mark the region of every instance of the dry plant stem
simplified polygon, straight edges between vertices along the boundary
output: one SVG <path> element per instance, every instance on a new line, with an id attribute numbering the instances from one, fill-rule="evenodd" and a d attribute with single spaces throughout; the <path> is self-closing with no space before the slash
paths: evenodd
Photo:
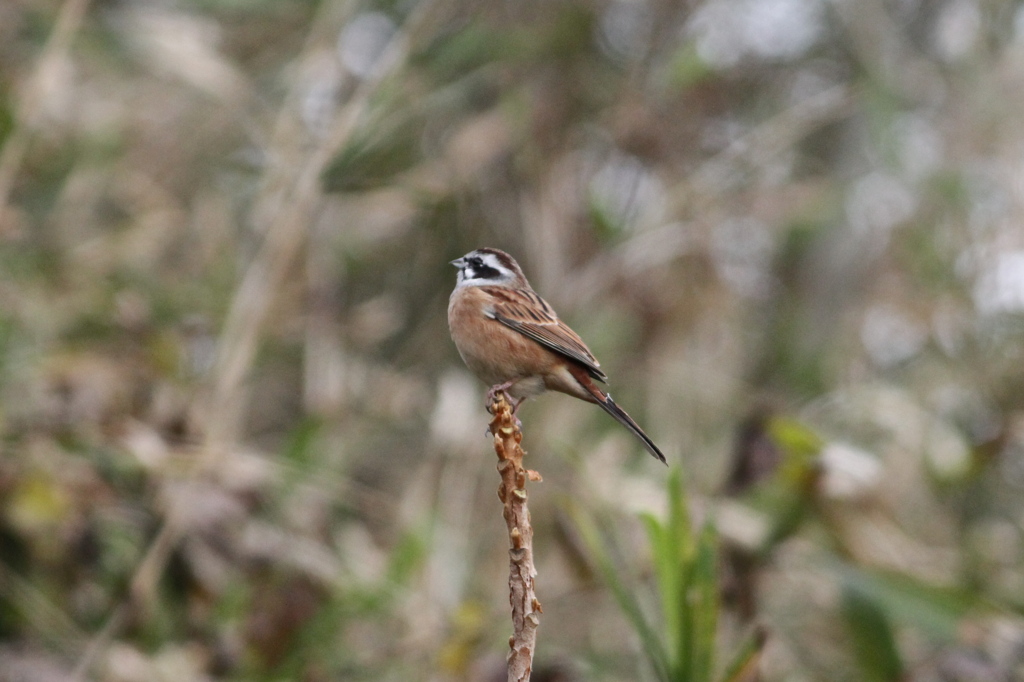
<path id="1" fill-rule="evenodd" d="M 62 5 L 50 35 L 36 63 L 35 69 L 17 103 L 14 119 L 14 125 L 0 151 L 0 227 L 2 227 L 10 193 L 16 176 L 20 170 L 33 134 L 38 126 L 47 80 L 51 78 L 67 55 L 72 41 L 81 25 L 91 0 L 66 0 Z"/>
<path id="2" fill-rule="evenodd" d="M 366 114 L 373 94 L 384 80 L 401 67 L 437 1 L 425 0 L 409 15 L 402 30 L 391 41 L 375 72 L 366 78 L 337 113 L 324 140 L 282 141 L 299 146 L 302 159 L 297 168 L 288 168 L 283 191 L 278 193 L 274 177 L 264 182 L 253 219 L 264 236 L 263 244 L 247 269 L 231 303 L 222 332 L 208 402 L 207 428 L 192 476 L 209 470 L 222 452 L 238 439 L 239 425 L 245 409 L 244 381 L 254 360 L 256 348 L 270 306 L 304 242 L 305 226 L 322 198 L 320 176 L 329 161 L 346 142 Z M 154 603 L 157 584 L 178 541 L 185 532 L 171 509 L 132 575 L 129 601 L 117 607 L 79 659 L 73 678 L 77 682 L 87 678 L 95 660 L 111 641 L 129 609 L 146 607 Z M 322 30 L 315 21 L 303 57 L 312 59 L 319 48 Z M 276 127 L 281 129 L 295 112 L 298 92 L 287 98 Z M 82 13 L 89 0 L 67 0 L 65 6 Z M 347 0 L 336 0 L 333 6 L 344 6 L 346 12 L 356 4 Z M 69 40 L 53 37 L 51 41 L 60 47 Z M 0 168 L 20 164 L 20 156 Z"/>
<path id="3" fill-rule="evenodd" d="M 513 627 L 513 634 L 509 639 L 510 649 L 508 660 L 508 682 L 524 682 L 530 679 L 541 606 L 534 593 L 535 568 L 533 563 L 532 540 L 533 534 L 527 502 L 526 481 L 542 479 L 537 473 L 524 468 L 522 462 L 524 453 L 520 446 L 522 434 L 513 415 L 511 405 L 500 391 L 487 407 L 493 415 L 489 429 L 494 438 L 494 446 L 498 459 L 497 467 L 502 480 L 498 490 L 509 535 L 509 582 Z"/>
<path id="4" fill-rule="evenodd" d="M 347 142 L 367 114 L 374 94 L 382 83 L 402 66 L 431 13 L 438 3 L 428 0 L 419 3 L 406 19 L 403 29 L 392 38 L 372 73 L 365 78 L 338 112 L 322 139 L 304 140 L 305 156 L 296 167 L 284 167 L 282 175 L 271 172 L 263 186 L 253 217 L 258 232 L 264 234 L 263 244 L 246 271 L 229 308 L 221 335 L 209 404 L 217 417 L 209 419 L 206 454 L 212 458 L 227 445 L 236 441 L 246 405 L 243 384 L 254 361 L 261 331 L 277 291 L 281 288 L 306 238 L 306 228 L 322 198 L 321 176 L 330 161 Z M 306 57 L 313 60 L 317 55 L 317 44 L 311 40 Z M 279 129 L 288 127 L 283 118 L 278 124 Z M 279 181 L 284 184 L 283 192 L 276 189 Z M 293 96 L 288 102 L 294 107 L 296 101 Z"/>

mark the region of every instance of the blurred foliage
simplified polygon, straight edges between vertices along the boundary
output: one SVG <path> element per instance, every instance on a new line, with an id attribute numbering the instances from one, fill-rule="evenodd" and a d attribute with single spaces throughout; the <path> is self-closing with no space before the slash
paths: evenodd
<path id="1" fill-rule="evenodd" d="M 903 666 L 898 653 L 893 631 L 877 603 L 856 589 L 849 588 L 844 590 L 842 607 L 850 629 L 851 642 L 858 665 L 862 672 L 863 679 L 875 682 L 896 682 L 904 676 Z"/>
<path id="2" fill-rule="evenodd" d="M 453 352 L 444 321 L 453 258 L 484 244 L 512 251 L 536 286 L 592 347 L 612 377 L 616 397 L 671 456 L 669 480 L 614 422 L 582 402 L 546 395 L 521 409 L 531 462 L 546 478 L 532 497 L 543 616 L 534 679 L 1024 680 L 1024 201 L 1020 117 L 1024 101 L 1024 10 L 1017 0 L 848 1 L 786 0 L 566 0 L 557 2 L 173 0 L 158 3 L 18 0 L 0 5 L 0 680 L 501 680 L 508 629 L 504 537 L 483 430 L 482 390 Z M 600 532 L 566 522 L 564 499 Z"/>
<path id="3" fill-rule="evenodd" d="M 617 565 L 614 557 L 622 553 L 620 543 L 609 538 L 603 540 L 597 523 L 577 510 L 573 515 L 581 535 L 600 572 L 642 643 L 642 649 L 655 678 L 667 682 L 734 682 L 745 678 L 764 641 L 757 633 L 736 649 L 722 675 L 717 672 L 718 644 L 716 635 L 720 609 L 716 573 L 716 546 L 714 530 L 709 525 L 694 532 L 685 504 L 681 478 L 677 470 L 670 476 L 668 483 L 669 517 L 663 521 L 648 513 L 642 517 L 652 555 L 660 617 L 654 622 L 647 616 L 637 588 Z"/>

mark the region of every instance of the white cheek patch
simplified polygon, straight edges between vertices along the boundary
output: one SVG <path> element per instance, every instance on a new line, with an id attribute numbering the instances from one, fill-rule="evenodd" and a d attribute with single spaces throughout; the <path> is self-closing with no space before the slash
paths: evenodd
<path id="1" fill-rule="evenodd" d="M 498 258 L 491 254 L 483 254 L 479 261 L 475 264 L 467 262 L 459 269 L 458 286 L 464 286 L 493 285 L 511 281 L 515 274 L 502 264 Z"/>
<path id="2" fill-rule="evenodd" d="M 495 283 L 493 280 L 488 280 L 481 278 L 474 278 L 466 274 L 460 273 L 457 286 L 461 287 L 466 286 L 480 286 L 491 285 Z"/>

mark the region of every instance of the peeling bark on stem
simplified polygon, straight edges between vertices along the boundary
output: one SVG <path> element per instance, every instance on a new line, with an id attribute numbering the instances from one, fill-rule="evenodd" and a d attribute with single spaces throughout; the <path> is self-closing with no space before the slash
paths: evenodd
<path id="1" fill-rule="evenodd" d="M 509 403 L 503 393 L 499 392 L 487 407 L 493 416 L 489 429 L 494 438 L 494 446 L 498 459 L 497 467 L 502 480 L 498 490 L 509 535 L 509 584 L 512 613 L 513 633 L 509 640 L 510 650 L 507 660 L 509 682 L 527 682 L 530 678 L 536 643 L 536 633 L 542 608 L 534 593 L 535 568 L 533 563 L 532 538 L 533 534 L 527 502 L 526 480 L 541 481 L 540 475 L 523 467 L 522 460 L 524 453 L 520 446 L 522 435 Z"/>

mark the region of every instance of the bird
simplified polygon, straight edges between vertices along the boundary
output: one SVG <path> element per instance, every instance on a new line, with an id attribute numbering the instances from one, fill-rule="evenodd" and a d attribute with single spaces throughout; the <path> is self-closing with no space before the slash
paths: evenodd
<path id="1" fill-rule="evenodd" d="M 494 248 L 479 248 L 451 262 L 457 269 L 457 283 L 449 299 L 448 319 L 451 336 L 460 355 L 467 366 L 478 378 L 491 386 L 487 394 L 488 405 L 500 391 L 510 398 L 514 415 L 524 400 L 549 390 L 558 391 L 599 406 L 639 439 L 652 456 L 667 464 L 664 454 L 628 413 L 616 404 L 609 393 L 594 381 L 605 383 L 609 380 L 594 355 L 579 336 L 559 318 L 553 308 L 532 288 L 519 265 L 509 254 Z"/>

